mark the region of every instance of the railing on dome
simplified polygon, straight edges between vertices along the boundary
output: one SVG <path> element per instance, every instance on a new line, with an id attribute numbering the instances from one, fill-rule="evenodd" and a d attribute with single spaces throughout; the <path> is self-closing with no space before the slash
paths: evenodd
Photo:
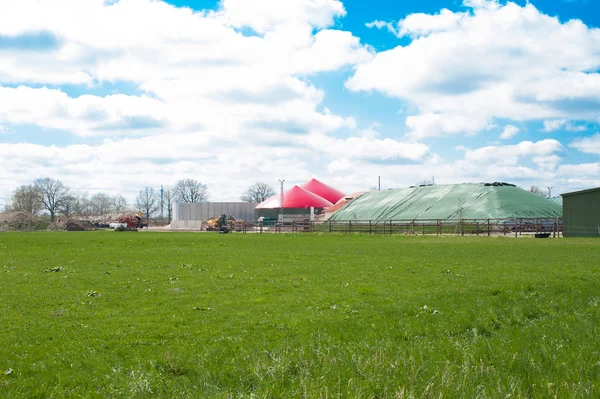
<path id="1" fill-rule="evenodd" d="M 318 222 L 307 219 L 292 218 L 287 220 L 263 222 L 247 222 L 235 231 L 246 233 L 257 233 L 261 234 L 274 233 L 318 233 L 375 234 L 432 235 L 487 236 L 518 236 L 535 234 L 541 237 L 547 236 L 558 237 L 562 235 L 562 218 L 514 218 L 492 219 L 420 220 L 400 220 L 378 221 L 365 220 L 331 221 Z"/>

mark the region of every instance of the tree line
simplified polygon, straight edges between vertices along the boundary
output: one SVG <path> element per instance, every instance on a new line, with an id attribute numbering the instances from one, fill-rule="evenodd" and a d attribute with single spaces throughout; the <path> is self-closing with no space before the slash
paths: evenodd
<path id="1" fill-rule="evenodd" d="M 209 197 L 208 186 L 195 179 L 184 179 L 177 181 L 173 187 L 163 188 L 162 192 L 151 187 L 146 187 L 138 192 L 135 203 L 131 206 L 122 195 L 112 196 L 105 193 L 97 193 L 90 196 L 85 192 L 79 192 L 68 187 L 60 180 L 49 177 L 34 179 L 32 184 L 22 185 L 14 191 L 6 210 L 21 211 L 36 214 L 47 210 L 53 223 L 58 214 L 66 218 L 74 216 L 87 216 L 104 215 L 114 212 L 119 213 L 134 209 L 141 212 L 147 220 L 164 211 L 170 223 L 172 216 L 172 211 L 174 203 L 195 203 L 208 201 Z M 248 202 L 262 202 L 276 193 L 267 183 L 257 182 L 250 186 L 239 199 Z"/>

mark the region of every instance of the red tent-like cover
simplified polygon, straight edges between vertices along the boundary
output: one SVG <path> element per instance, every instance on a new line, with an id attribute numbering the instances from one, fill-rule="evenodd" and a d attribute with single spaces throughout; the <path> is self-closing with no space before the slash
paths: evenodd
<path id="1" fill-rule="evenodd" d="M 308 208 L 312 207 L 317 208 L 326 208 L 332 206 L 331 202 L 296 185 L 288 190 L 284 191 L 284 208 Z M 255 209 L 274 209 L 281 208 L 280 194 L 275 194 L 257 206 Z"/>
<path id="2" fill-rule="evenodd" d="M 313 179 L 306 183 L 301 185 L 300 187 L 325 199 L 333 204 L 334 204 L 341 199 L 344 198 L 345 194 L 317 180 L 313 178 Z"/>

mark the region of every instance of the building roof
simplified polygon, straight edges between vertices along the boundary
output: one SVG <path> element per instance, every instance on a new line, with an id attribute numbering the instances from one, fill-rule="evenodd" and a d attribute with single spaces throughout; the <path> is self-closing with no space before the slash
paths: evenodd
<path id="1" fill-rule="evenodd" d="M 510 185 L 470 184 L 458 184 L 455 185 L 427 186 L 365 193 L 334 214 L 331 220 L 429 220 L 466 219 L 536 218 L 553 218 L 562 216 L 562 209 L 561 205 L 540 196 Z"/>
<path id="2" fill-rule="evenodd" d="M 357 198 L 361 195 L 365 193 L 366 193 L 366 191 L 362 191 L 360 192 L 354 193 L 349 196 L 346 196 L 337 201 L 334 205 L 323 210 L 325 211 L 323 212 L 332 213 L 336 212 L 342 208 L 348 203 L 353 200 Z"/>
<path id="3" fill-rule="evenodd" d="M 600 189 L 600 187 L 596 188 L 593 188 L 579 191 L 561 194 L 562 197 L 574 195 L 584 194 L 592 192 L 599 191 Z"/>
<path id="4" fill-rule="evenodd" d="M 321 197 L 334 204 L 341 199 L 346 195 L 340 191 L 333 188 L 313 178 L 313 179 L 308 182 L 304 184 L 300 185 L 300 187 L 317 195 Z"/>
<path id="5" fill-rule="evenodd" d="M 308 208 L 312 207 L 317 208 L 326 208 L 332 206 L 331 202 L 319 196 L 296 185 L 295 186 L 285 191 L 284 192 L 284 204 L 283 208 Z M 275 194 L 254 208 L 257 209 L 276 209 L 281 208 L 281 194 Z"/>

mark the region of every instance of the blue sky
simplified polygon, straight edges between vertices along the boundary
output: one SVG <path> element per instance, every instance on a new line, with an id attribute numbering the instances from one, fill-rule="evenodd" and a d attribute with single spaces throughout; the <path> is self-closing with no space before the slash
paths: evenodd
<path id="1" fill-rule="evenodd" d="M 495 1 L 491 0 L 431 1 L 286 0 L 180 0 L 158 1 L 50 0 L 41 4 L 33 0 L 2 2 L 0 10 L 0 208 L 15 188 L 43 176 L 57 177 L 78 193 L 124 195 L 132 202 L 142 187 L 170 186 L 182 178 L 195 178 L 207 184 L 212 200 L 237 200 L 248 185 L 260 180 L 276 186 L 280 178 L 292 185 L 316 177 L 348 193 L 371 188 L 381 175 L 384 188 L 408 186 L 434 177 L 439 184 L 481 181 L 507 181 L 523 186 L 553 186 L 553 194 L 600 186 L 600 3 L 588 0 Z M 69 5 L 74 17 L 67 18 L 60 8 Z"/>

